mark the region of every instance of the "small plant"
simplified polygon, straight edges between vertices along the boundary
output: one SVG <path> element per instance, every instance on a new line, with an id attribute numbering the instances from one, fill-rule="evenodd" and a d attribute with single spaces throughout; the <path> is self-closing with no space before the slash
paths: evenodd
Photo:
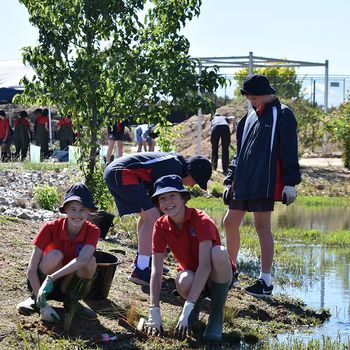
<path id="1" fill-rule="evenodd" d="M 93 197 L 96 205 L 101 209 L 107 211 L 110 207 L 114 207 L 113 206 L 114 201 L 112 196 L 108 189 L 106 184 L 103 179 L 103 170 L 102 166 L 96 166 L 96 167 L 91 183 L 89 187 L 92 193 L 93 193 Z"/>
<path id="2" fill-rule="evenodd" d="M 210 191 L 213 197 L 220 198 L 222 197 L 223 193 L 225 188 L 224 185 L 220 184 L 221 183 L 214 182 L 211 186 Z"/>
<path id="3" fill-rule="evenodd" d="M 37 202 L 40 207 L 44 209 L 54 211 L 57 206 L 59 199 L 60 196 L 56 188 L 48 185 L 43 185 L 41 186 L 36 186 L 34 189 L 34 198 Z"/>

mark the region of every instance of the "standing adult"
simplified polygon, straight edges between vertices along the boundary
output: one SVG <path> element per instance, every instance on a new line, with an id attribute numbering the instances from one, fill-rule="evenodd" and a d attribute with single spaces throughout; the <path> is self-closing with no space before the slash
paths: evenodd
<path id="1" fill-rule="evenodd" d="M 260 244 L 260 256 L 261 268 L 259 277 L 254 284 L 245 289 L 246 293 L 259 297 L 268 297 L 272 294 L 271 270 L 274 252 L 274 242 L 271 230 L 271 213 L 274 208 L 274 200 L 279 200 L 288 205 L 295 200 L 297 193 L 295 187 L 301 180 L 301 175 L 298 160 L 297 122 L 293 113 L 289 107 L 282 105 L 275 95 L 276 90 L 271 86 L 266 76 L 257 74 L 247 76 L 240 91 L 251 103 L 253 107 L 240 121 L 237 128 L 237 154 L 229 168 L 228 174 L 224 182 L 227 187 L 224 194 L 224 202 L 230 206 L 224 219 L 228 252 L 233 262 L 236 263 L 240 242 L 239 227 L 246 212 L 253 212 L 255 225 Z"/>
<path id="2" fill-rule="evenodd" d="M 57 126 L 59 135 L 60 149 L 62 150 L 66 150 L 69 145 L 73 145 L 74 141 L 74 137 L 73 126 L 70 116 L 61 116 L 61 118 L 60 118 Z"/>
<path id="3" fill-rule="evenodd" d="M 123 155 L 123 146 L 125 127 L 127 127 L 131 130 L 127 119 L 122 120 L 118 115 L 113 125 L 112 126 L 108 125 L 108 148 L 106 156 L 106 164 L 109 164 L 114 150 L 115 142 L 117 142 L 117 157 L 122 157 Z"/>
<path id="4" fill-rule="evenodd" d="M 48 124 L 49 120 L 48 119 L 48 109 L 43 110 L 39 108 L 35 110 L 36 119 L 35 120 L 35 134 L 36 144 L 37 146 L 41 146 L 41 154 L 44 158 L 48 156 L 48 135 L 49 131 Z"/>
<path id="5" fill-rule="evenodd" d="M 207 183 L 211 176 L 211 166 L 210 162 L 206 157 L 200 156 L 196 156 L 186 159 L 181 155 L 172 153 L 152 152 L 143 152 L 119 158 L 110 163 L 106 168 L 104 174 L 104 179 L 111 193 L 114 197 L 120 216 L 136 213 L 140 216 L 137 223 L 138 241 L 138 252 L 135 266 L 128 279 L 136 284 L 149 285 L 150 279 L 150 260 L 152 244 L 152 232 L 154 224 L 160 216 L 159 209 L 155 207 L 150 198 L 153 192 L 153 185 L 156 180 L 165 175 L 174 174 L 181 177 L 185 185 L 190 186 L 197 184 L 203 189 L 207 190 Z"/>
<path id="6" fill-rule="evenodd" d="M 220 141 L 221 141 L 222 159 L 222 166 L 223 174 L 227 175 L 228 168 L 229 164 L 229 148 L 231 140 L 231 135 L 229 125 L 229 121 L 228 117 L 223 116 L 217 112 L 211 121 L 211 133 L 212 155 L 212 164 L 213 170 L 217 170 L 218 160 L 218 150 Z"/>
<path id="7" fill-rule="evenodd" d="M 10 134 L 10 126 L 9 121 L 6 115 L 5 111 L 1 110 L 0 113 L 0 135 L 1 155 L 1 160 L 4 162 L 8 160 L 8 141 Z"/>
<path id="8" fill-rule="evenodd" d="M 16 153 L 15 154 L 16 158 L 19 158 L 20 153 L 21 155 L 21 161 L 22 161 L 26 158 L 30 141 L 30 125 L 27 112 L 24 110 L 19 113 L 19 118 L 16 119 L 14 125 L 14 133 Z"/>
<path id="9" fill-rule="evenodd" d="M 148 151 L 153 152 L 155 148 L 155 139 L 150 136 L 154 134 L 154 129 L 153 131 L 154 125 L 142 124 L 135 129 L 135 138 L 137 146 L 137 152 L 141 152 L 143 148 L 144 152 Z"/>

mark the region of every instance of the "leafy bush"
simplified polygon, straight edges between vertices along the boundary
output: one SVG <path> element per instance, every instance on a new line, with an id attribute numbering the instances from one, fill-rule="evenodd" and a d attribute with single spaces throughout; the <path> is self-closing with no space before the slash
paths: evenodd
<path id="1" fill-rule="evenodd" d="M 40 207 L 47 210 L 51 210 L 52 211 L 56 209 L 60 196 L 56 188 L 48 185 L 43 185 L 41 186 L 36 186 L 34 189 L 34 198 L 37 202 Z"/>
<path id="2" fill-rule="evenodd" d="M 225 189 L 224 185 L 220 183 L 216 182 L 214 182 L 210 187 L 210 191 L 213 197 L 219 198 L 222 197 L 223 193 Z"/>
<path id="3" fill-rule="evenodd" d="M 114 201 L 112 196 L 108 189 L 107 185 L 106 184 L 103 179 L 103 168 L 100 166 L 96 166 L 96 167 L 90 186 L 89 184 L 89 189 L 90 189 L 93 195 L 94 200 L 94 204 L 101 209 L 107 211 L 113 206 Z"/>

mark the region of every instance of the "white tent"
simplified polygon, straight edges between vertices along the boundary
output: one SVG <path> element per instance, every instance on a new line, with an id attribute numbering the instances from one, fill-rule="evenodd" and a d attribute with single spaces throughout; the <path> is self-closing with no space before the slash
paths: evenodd
<path id="1" fill-rule="evenodd" d="M 20 84 L 20 80 L 25 76 L 29 79 L 33 78 L 34 73 L 33 69 L 29 66 L 24 65 L 21 59 L 16 59 L 14 60 L 0 60 L 0 102 L 7 103 L 11 102 L 13 96 L 18 92 L 23 91 L 23 87 Z"/>

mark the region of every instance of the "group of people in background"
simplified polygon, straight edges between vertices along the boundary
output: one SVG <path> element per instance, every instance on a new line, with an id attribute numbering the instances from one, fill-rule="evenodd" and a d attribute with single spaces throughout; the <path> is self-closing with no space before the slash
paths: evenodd
<path id="1" fill-rule="evenodd" d="M 49 157 L 49 111 L 46 107 L 45 109 L 37 108 L 34 112 L 34 122 L 31 121 L 28 115 L 27 111 L 23 110 L 13 117 L 13 128 L 11 125 L 8 117 L 5 111 L 1 110 L 0 113 L 0 132 L 1 154 L 1 158 L 3 162 L 10 160 L 14 156 L 14 159 L 22 161 L 26 159 L 31 141 L 35 141 L 35 145 L 40 146 L 41 152 L 41 156 L 43 159 Z M 74 143 L 74 135 L 72 122 L 70 116 L 61 116 L 57 124 L 57 131 L 60 144 L 60 149 L 63 150 Z M 15 144 L 15 152 L 13 156 L 11 149 L 11 144 Z"/>
<path id="2" fill-rule="evenodd" d="M 243 291 L 257 297 L 270 297 L 273 289 L 271 274 L 274 250 L 274 242 L 271 230 L 271 215 L 276 200 L 288 205 L 295 200 L 297 194 L 295 187 L 301 180 L 298 158 L 297 125 L 293 112 L 279 101 L 266 76 L 255 74 L 245 78 L 241 92 L 252 105 L 247 114 L 241 119 L 237 127 L 237 153 L 229 166 L 226 150 L 223 154 L 223 170 L 227 175 L 224 182 L 226 186 L 223 198 L 228 208 L 224 221 L 226 236 L 226 247 L 221 243 L 220 234 L 213 220 L 201 210 L 185 206 L 191 196 L 186 186 L 198 185 L 205 191 L 213 169 L 217 168 L 217 147 L 213 150 L 214 156 L 212 163 L 204 156 L 195 156 L 188 158 L 176 153 L 142 152 L 115 159 L 105 167 L 104 180 L 115 201 L 120 216 L 137 213 L 138 248 L 128 280 L 137 284 L 150 286 L 150 302 L 149 315 L 143 330 L 149 334 L 162 334 L 163 326 L 160 308 L 160 291 L 168 287 L 162 278 L 167 269 L 163 261 L 169 247 L 177 262 L 176 291 L 184 300 L 183 308 L 177 322 L 175 333 L 180 338 L 184 338 L 198 319 L 201 301 L 209 296 L 212 306 L 203 338 L 209 341 L 221 341 L 225 302 L 230 289 L 238 284 L 237 257 L 240 245 L 239 227 L 246 212 L 253 212 L 256 229 L 260 244 L 260 272 L 258 278 Z M 31 292 L 30 298 L 18 304 L 17 308 L 23 315 L 39 310 L 42 320 L 56 323 L 60 317 L 47 301 L 55 297 L 64 302 L 65 312 L 70 315 L 72 308 L 82 317 L 94 319 L 98 316 L 95 312 L 77 303 L 86 296 L 89 284 L 96 269 L 96 260 L 93 253 L 96 248 L 98 236 L 95 226 L 87 221 L 88 213 L 97 209 L 93 202 L 91 192 L 84 184 L 79 183 L 72 186 L 66 193 L 60 211 L 66 214 L 66 218 L 47 223 L 43 226 L 34 240 L 34 248 L 28 270 L 28 285 Z M 212 122 L 213 142 L 216 147 L 221 137 L 221 144 L 227 146 L 227 133 L 228 119 L 216 114 Z M 121 131 L 117 120 L 111 132 L 115 141 Z M 80 283 L 80 292 L 74 292 L 74 288 Z M 64 320 L 70 324 L 71 317 Z"/>

